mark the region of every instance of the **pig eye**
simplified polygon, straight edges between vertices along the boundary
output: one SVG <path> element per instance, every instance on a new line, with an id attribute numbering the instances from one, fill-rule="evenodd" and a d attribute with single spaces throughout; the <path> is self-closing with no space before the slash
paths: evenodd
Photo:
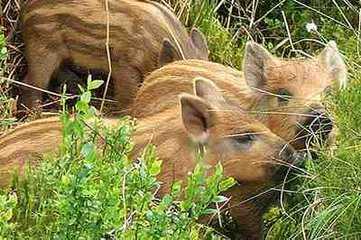
<path id="1" fill-rule="evenodd" d="M 242 147 L 244 149 L 249 148 L 255 139 L 256 138 L 254 134 L 250 133 L 241 133 L 234 136 L 234 141 L 236 142 L 237 146 Z"/>
<path id="2" fill-rule="evenodd" d="M 278 101 L 279 105 L 286 105 L 289 101 L 292 96 L 292 94 L 288 91 L 285 89 L 280 89 L 277 93 L 278 97 Z"/>

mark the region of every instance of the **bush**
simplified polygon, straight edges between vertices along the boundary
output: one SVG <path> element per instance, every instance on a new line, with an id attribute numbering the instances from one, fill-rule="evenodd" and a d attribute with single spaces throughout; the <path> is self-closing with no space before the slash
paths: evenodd
<path id="1" fill-rule="evenodd" d="M 48 155 L 36 169 L 29 166 L 24 180 L 15 180 L 13 194 L 0 194 L 0 208 L 4 213 L 0 217 L 3 221 L 0 225 L 1 234 L 4 238 L 27 239 L 40 238 L 49 239 L 196 239 L 204 238 L 215 239 L 220 238 L 209 228 L 196 223 L 200 217 L 218 211 L 208 207 L 213 203 L 228 200 L 218 194 L 234 184 L 231 179 L 223 179 L 221 165 L 217 166 L 213 176 L 206 177 L 207 167 L 200 163 L 188 178 L 186 186 L 183 190 L 179 181 L 174 184 L 171 193 L 159 198 L 156 193 L 160 185 L 156 178 L 161 170 L 161 160 L 157 159 L 154 146 L 148 146 L 137 160 L 129 157 L 133 147 L 131 136 L 135 126 L 134 121 L 128 118 L 121 119 L 118 126 L 110 128 L 104 125 L 100 118 L 95 116 L 95 109 L 89 106 L 90 98 L 90 91 L 98 87 L 102 82 L 88 79 L 88 89 L 82 89 L 83 93 L 76 105 L 76 113 L 74 119 L 64 110 L 61 119 L 64 127 L 62 144 L 59 155 Z"/>

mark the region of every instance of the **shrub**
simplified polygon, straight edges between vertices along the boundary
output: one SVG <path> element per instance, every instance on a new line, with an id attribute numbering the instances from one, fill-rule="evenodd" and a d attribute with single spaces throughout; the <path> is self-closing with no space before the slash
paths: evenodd
<path id="1" fill-rule="evenodd" d="M 64 128 L 60 155 L 49 155 L 35 168 L 29 166 L 23 181 L 15 179 L 13 195 L 4 194 L 0 196 L 0 207 L 5 213 L 0 216 L 4 221 L 0 224 L 1 236 L 18 239 L 31 239 L 39 237 L 47 239 L 197 239 L 205 237 L 212 239 L 220 238 L 210 229 L 195 222 L 202 216 L 217 211 L 209 207 L 213 203 L 228 200 L 218 194 L 234 184 L 232 180 L 223 178 L 221 165 L 217 165 L 215 172 L 211 177 L 205 177 L 208 170 L 201 160 L 193 172 L 188 178 L 186 186 L 183 190 L 179 181 L 175 183 L 170 193 L 160 198 L 156 193 L 161 184 L 155 177 L 160 173 L 162 161 L 156 157 L 156 150 L 154 146 L 147 146 L 139 158 L 133 160 L 129 157 L 134 145 L 130 137 L 136 126 L 134 121 L 129 118 L 120 119 L 118 126 L 112 128 L 105 126 L 100 118 L 96 117 L 94 108 L 89 106 L 91 91 L 99 86 L 102 82 L 88 80 L 88 89 L 82 89 L 82 95 L 76 105 L 76 114 L 72 118 L 65 110 L 61 117 Z"/>

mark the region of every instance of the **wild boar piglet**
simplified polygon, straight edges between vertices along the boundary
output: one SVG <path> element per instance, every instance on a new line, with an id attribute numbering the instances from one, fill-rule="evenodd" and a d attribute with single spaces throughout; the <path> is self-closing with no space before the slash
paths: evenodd
<path id="1" fill-rule="evenodd" d="M 206 42 L 203 36 L 198 30 L 194 29 L 188 34 L 186 29 L 173 13 L 167 7 L 154 1 L 142 0 L 109 0 L 109 17 L 106 11 L 105 2 L 94 0 L 67 1 L 59 0 L 37 0 L 28 2 L 24 7 L 21 21 L 23 38 L 25 45 L 25 55 L 28 65 L 28 71 L 23 83 L 47 90 L 51 79 L 64 65 L 74 66 L 79 69 L 90 70 L 107 73 L 109 69 L 108 59 L 111 61 L 112 71 L 112 87 L 113 97 L 117 102 L 117 111 L 126 110 L 133 99 L 139 86 L 142 82 L 145 75 L 167 62 L 167 56 L 172 56 L 184 59 L 208 59 L 208 50 Z M 24 92 L 21 96 L 20 102 L 31 109 L 42 100 L 42 93 L 29 88 L 24 88 Z M 109 57 L 105 44 L 109 42 Z M 162 55 L 166 56 L 161 58 L 163 62 L 159 60 Z M 162 46 L 166 46 L 165 51 Z"/>

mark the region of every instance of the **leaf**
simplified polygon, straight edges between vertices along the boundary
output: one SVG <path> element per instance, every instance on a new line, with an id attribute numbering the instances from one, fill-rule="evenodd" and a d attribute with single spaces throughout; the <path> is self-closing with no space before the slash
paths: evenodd
<path id="1" fill-rule="evenodd" d="M 79 112 L 86 112 L 88 108 L 88 107 L 87 103 L 86 103 L 82 101 L 78 101 L 76 104 L 76 110 Z"/>
<path id="2" fill-rule="evenodd" d="M 211 201 L 215 203 L 220 203 L 225 202 L 229 200 L 227 197 L 221 196 L 217 196 Z"/>
<path id="3" fill-rule="evenodd" d="M 79 88 L 81 92 L 85 92 L 85 90 L 82 86 L 78 84 L 78 88 Z"/>
<path id="4" fill-rule="evenodd" d="M 222 176 L 223 172 L 223 167 L 220 162 L 216 165 L 215 175 L 218 176 Z"/>
<path id="5" fill-rule="evenodd" d="M 8 221 L 10 221 L 13 215 L 12 210 L 11 209 L 7 211 L 3 214 L 2 215 L 3 220 L 7 222 Z"/>
<path id="6" fill-rule="evenodd" d="M 208 215 L 215 214 L 219 211 L 216 209 L 207 209 L 202 212 L 204 215 Z"/>
<path id="7" fill-rule="evenodd" d="M 98 110 L 93 106 L 90 106 L 89 111 L 90 114 L 94 116 L 98 116 L 97 115 L 99 116 Z"/>
<path id="8" fill-rule="evenodd" d="M 88 156 L 94 152 L 94 145 L 91 143 L 87 143 L 83 145 L 81 150 L 81 154 L 85 157 L 87 157 Z"/>
<path id="9" fill-rule="evenodd" d="M 154 213 L 151 211 L 149 210 L 147 211 L 145 217 L 146 215 L 147 220 L 151 221 L 154 217 Z"/>
<path id="10" fill-rule="evenodd" d="M 87 103 L 89 103 L 91 99 L 91 92 L 89 91 L 84 92 L 81 96 L 81 101 Z"/>
<path id="11" fill-rule="evenodd" d="M 185 201 L 181 202 L 180 206 L 182 211 L 188 211 L 191 207 L 192 206 L 190 201 Z"/>
<path id="12" fill-rule="evenodd" d="M 70 125 L 72 131 L 73 131 L 77 138 L 78 138 L 82 137 L 84 133 L 84 129 L 82 124 L 79 123 L 79 121 L 75 121 L 71 123 L 71 127 Z"/>
<path id="13" fill-rule="evenodd" d="M 1 54 L 6 55 L 7 53 L 7 49 L 6 48 L 2 48 L 1 50 Z"/>
<path id="14" fill-rule="evenodd" d="M 231 178 L 228 178 L 224 180 L 221 181 L 219 185 L 219 188 L 221 192 L 228 190 L 230 188 L 236 184 L 236 182 L 233 178 L 229 177 Z"/>
<path id="15" fill-rule="evenodd" d="M 89 88 L 90 83 L 91 85 L 92 79 L 92 75 L 90 74 L 88 74 L 87 81 L 87 85 Z"/>
<path id="16" fill-rule="evenodd" d="M 103 86 L 104 81 L 102 80 L 93 80 L 95 81 L 91 81 L 88 85 L 88 90 L 93 90 L 99 88 L 102 84 Z"/>
<path id="17" fill-rule="evenodd" d="M 70 179 L 67 175 L 63 175 L 61 178 L 61 182 L 66 186 L 70 184 Z"/>
<path id="18" fill-rule="evenodd" d="M 168 206 L 169 205 L 171 204 L 173 199 L 172 198 L 171 196 L 167 194 L 167 195 L 164 196 L 162 200 L 162 203 Z"/>
<path id="19" fill-rule="evenodd" d="M 178 195 L 181 191 L 181 186 L 182 182 L 181 181 L 177 181 L 173 183 L 171 190 L 171 194 L 174 195 Z"/>
<path id="20" fill-rule="evenodd" d="M 149 172 L 152 176 L 156 176 L 160 173 L 161 169 L 162 161 L 160 160 L 156 160 L 158 161 L 154 161 L 151 166 L 149 170 Z"/>

